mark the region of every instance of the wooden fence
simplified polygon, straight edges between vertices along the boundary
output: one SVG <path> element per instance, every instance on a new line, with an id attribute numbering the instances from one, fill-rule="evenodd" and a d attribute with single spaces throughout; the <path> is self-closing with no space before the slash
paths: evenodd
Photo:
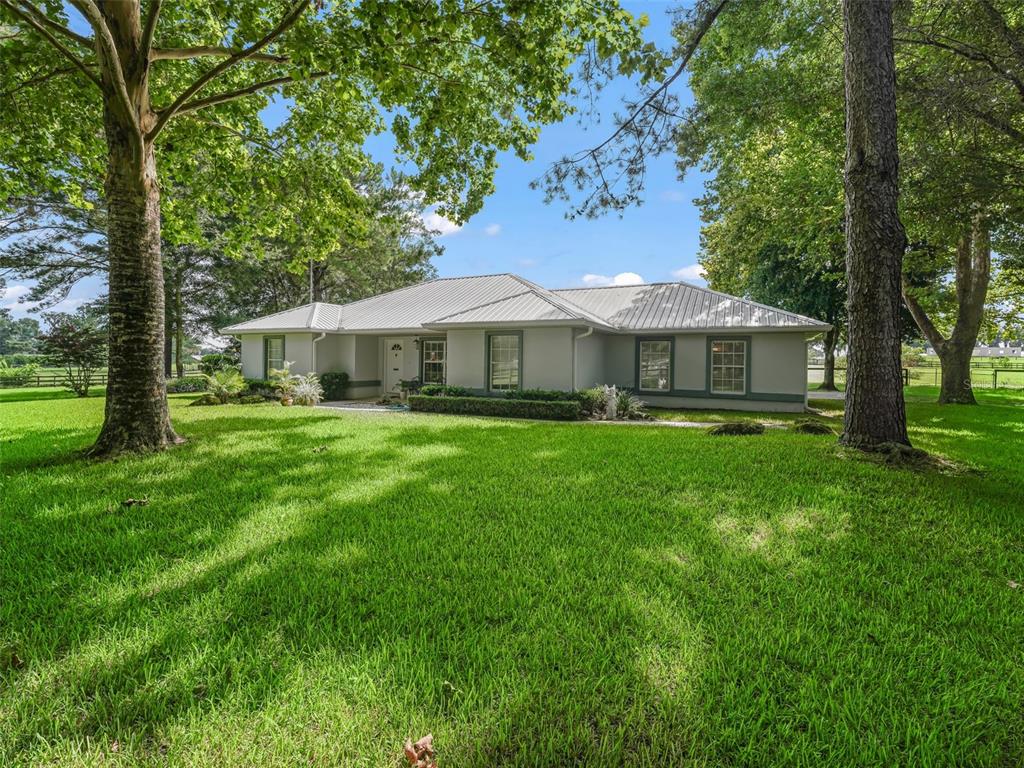
<path id="1" fill-rule="evenodd" d="M 1024 364 L 981 365 L 971 364 L 971 386 L 978 389 L 1024 389 Z M 916 385 L 939 386 L 941 382 L 941 366 L 931 363 L 918 366 L 903 368 L 904 386 Z M 820 365 L 808 365 L 808 380 L 810 385 L 821 383 L 824 373 L 824 367 Z M 846 382 L 846 367 L 836 367 L 835 376 L 838 385 Z"/>

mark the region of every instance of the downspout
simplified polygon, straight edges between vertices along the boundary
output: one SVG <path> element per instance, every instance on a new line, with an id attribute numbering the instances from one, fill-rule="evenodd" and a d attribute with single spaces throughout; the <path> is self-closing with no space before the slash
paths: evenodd
<path id="1" fill-rule="evenodd" d="M 577 391 L 577 366 L 578 346 L 577 342 L 581 339 L 589 337 L 593 334 L 595 329 L 592 325 L 586 332 L 577 336 L 574 336 L 573 341 L 572 366 L 571 377 L 572 390 Z"/>
<path id="2" fill-rule="evenodd" d="M 327 332 L 321 332 L 320 335 L 312 340 L 312 373 L 316 374 L 318 373 L 317 366 L 317 354 L 316 343 L 325 338 Z"/>

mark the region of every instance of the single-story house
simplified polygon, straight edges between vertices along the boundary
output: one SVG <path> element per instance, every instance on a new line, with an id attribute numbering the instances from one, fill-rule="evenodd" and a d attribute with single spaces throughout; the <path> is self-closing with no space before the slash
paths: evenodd
<path id="1" fill-rule="evenodd" d="M 511 273 L 431 280 L 343 305 L 316 302 L 226 327 L 221 332 L 240 338 L 243 375 L 260 379 L 289 359 L 294 373 L 341 371 L 350 376 L 350 398 L 372 397 L 397 390 L 402 379 L 462 386 L 486 396 L 518 388 L 573 390 L 604 384 L 630 389 L 653 406 L 790 411 L 803 410 L 807 395 L 807 342 L 830 328 L 827 323 L 685 283 L 549 290 Z"/>

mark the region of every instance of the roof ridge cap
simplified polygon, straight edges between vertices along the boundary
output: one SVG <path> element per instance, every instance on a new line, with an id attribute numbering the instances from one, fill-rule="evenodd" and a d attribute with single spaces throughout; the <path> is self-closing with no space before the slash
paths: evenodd
<path id="1" fill-rule="evenodd" d="M 475 310 L 490 306 L 499 303 L 528 294 L 532 294 L 536 295 L 536 291 L 532 289 L 528 289 L 517 293 L 502 297 L 476 305 L 471 306 L 449 314 L 431 320 L 430 323 L 438 323 L 449 318 Z"/>

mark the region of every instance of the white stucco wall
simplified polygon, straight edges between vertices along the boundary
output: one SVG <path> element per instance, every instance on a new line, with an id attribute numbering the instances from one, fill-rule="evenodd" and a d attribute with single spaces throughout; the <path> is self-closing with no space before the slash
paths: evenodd
<path id="1" fill-rule="evenodd" d="M 673 377 L 673 388 L 678 389 L 703 390 L 706 384 L 706 362 L 707 346 L 706 335 L 676 335 L 674 348 L 675 354 Z"/>
<path id="2" fill-rule="evenodd" d="M 245 378 L 262 378 L 264 374 L 263 369 L 263 335 L 247 334 L 240 336 L 242 373 Z"/>
<path id="3" fill-rule="evenodd" d="M 269 335 L 285 336 L 285 360 L 292 362 L 291 371 L 302 375 L 312 370 L 312 333 L 290 333 L 288 334 L 246 334 L 241 336 L 241 359 L 243 376 L 250 378 L 264 378 L 266 374 L 264 370 L 264 338 Z"/>
<path id="4" fill-rule="evenodd" d="M 572 366 L 572 329 L 568 327 L 540 327 L 523 329 L 521 381 L 524 389 L 535 389 L 572 390 L 571 374 Z"/>
<path id="5" fill-rule="evenodd" d="M 577 338 L 576 343 L 576 379 L 575 384 L 577 389 L 586 389 L 598 385 L 604 384 L 606 335 L 596 332 L 584 338 Z M 577 328 L 574 333 L 578 337 L 586 331 Z"/>
<path id="6" fill-rule="evenodd" d="M 447 334 L 447 384 L 478 389 L 484 389 L 485 349 L 485 334 L 484 330 L 471 329 L 467 330 L 449 330 Z"/>
<path id="7" fill-rule="evenodd" d="M 751 358 L 751 388 L 753 392 L 793 394 L 805 394 L 807 389 L 807 347 L 804 335 L 800 333 L 766 333 L 752 335 Z"/>
<path id="8" fill-rule="evenodd" d="M 608 335 L 603 337 L 605 341 L 604 360 L 604 379 L 602 383 L 608 385 L 614 385 L 621 388 L 633 388 L 635 373 L 635 337 L 628 335 Z"/>

